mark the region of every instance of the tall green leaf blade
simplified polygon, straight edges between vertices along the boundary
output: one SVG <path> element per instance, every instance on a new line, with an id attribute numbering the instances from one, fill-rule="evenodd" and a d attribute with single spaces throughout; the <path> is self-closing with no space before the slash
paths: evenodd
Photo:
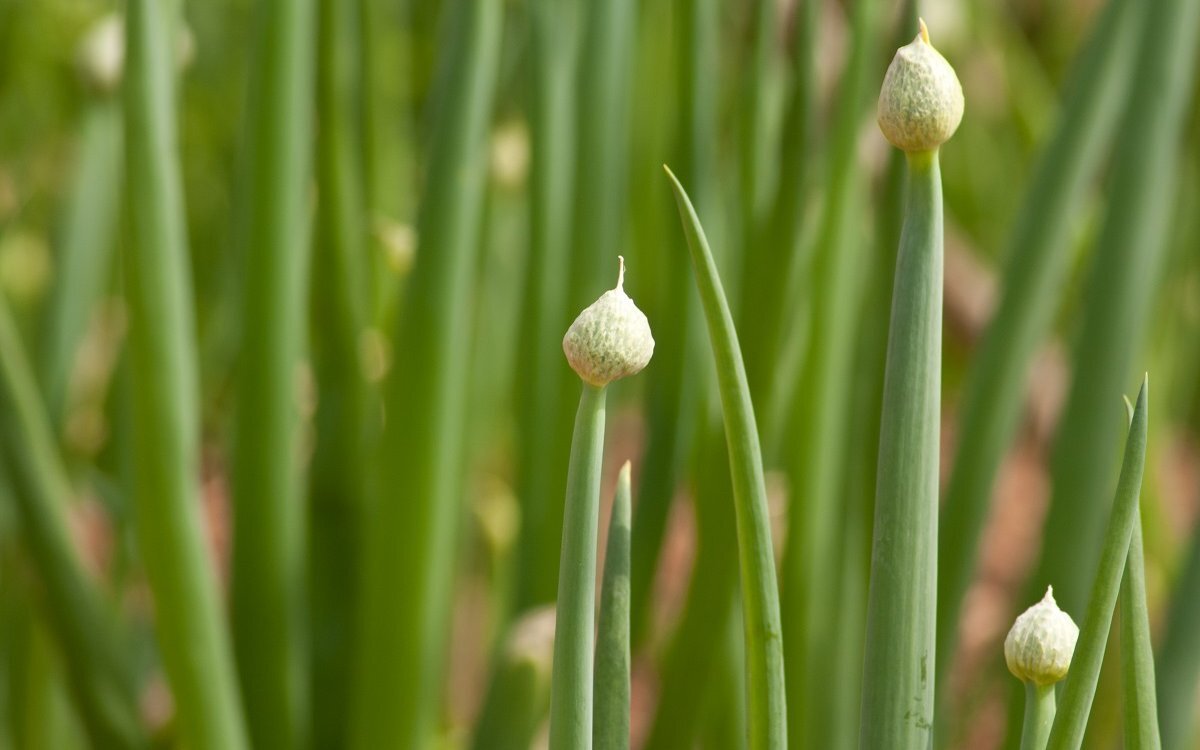
<path id="1" fill-rule="evenodd" d="M 630 576 L 631 466 L 627 460 L 620 472 L 609 523 L 595 656 L 595 688 L 594 692 L 593 747 L 597 750 L 628 750 L 630 743 Z"/>
<path id="2" fill-rule="evenodd" d="M 1200 684 L 1200 524 L 1192 534 L 1185 563 L 1173 590 L 1157 667 L 1157 689 L 1159 717 L 1163 747 L 1169 750 L 1185 750 L 1196 733 L 1196 701 L 1197 689 Z"/>
<path id="3" fill-rule="evenodd" d="M 787 722 L 779 600 L 759 436 L 733 321 L 704 232 L 686 192 L 667 168 L 687 239 L 711 341 L 724 416 L 737 522 L 747 674 L 749 748 L 753 750 L 778 749 L 787 746 Z"/>
<path id="4" fill-rule="evenodd" d="M 1122 465 L 1100 561 L 1089 602 L 1048 745 L 1048 750 L 1076 750 L 1081 747 L 1098 680 L 1123 574 L 1130 549 L 1130 542 L 1138 517 L 1138 503 L 1145 461 L 1148 421 L 1148 381 L 1144 380 L 1136 404 L 1126 443 Z M 1046 543 L 1071 546 L 1068 537 L 1060 539 L 1049 538 Z"/>

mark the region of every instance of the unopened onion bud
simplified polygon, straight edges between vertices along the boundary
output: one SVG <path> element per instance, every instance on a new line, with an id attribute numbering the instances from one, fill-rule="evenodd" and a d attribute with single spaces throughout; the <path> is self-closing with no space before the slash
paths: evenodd
<path id="1" fill-rule="evenodd" d="M 1052 587 L 1048 587 L 1046 594 L 1042 600 L 1028 609 L 1017 618 L 1005 641 L 1004 648 L 1005 658 L 1010 672 L 1023 681 L 1043 686 L 1053 684 L 1063 679 L 1067 674 L 1079 633 L 1079 629 L 1069 615 L 1060 609 L 1053 598 Z"/>
<path id="2" fill-rule="evenodd" d="M 960 123 L 964 112 L 964 98 L 961 85 L 952 66 L 930 43 L 927 29 L 922 20 L 919 34 L 912 42 L 897 51 L 886 73 L 878 103 L 878 123 L 884 135 L 892 144 L 906 152 L 932 151 L 938 148 L 954 134 Z"/>
<path id="3" fill-rule="evenodd" d="M 619 274 L 616 288 L 604 293 L 598 300 L 581 312 L 569 328 L 563 340 L 563 349 L 572 368 L 584 381 L 599 388 L 615 380 L 635 374 L 648 364 L 653 354 L 654 342 L 647 318 L 623 290 L 624 260 L 620 258 Z"/>

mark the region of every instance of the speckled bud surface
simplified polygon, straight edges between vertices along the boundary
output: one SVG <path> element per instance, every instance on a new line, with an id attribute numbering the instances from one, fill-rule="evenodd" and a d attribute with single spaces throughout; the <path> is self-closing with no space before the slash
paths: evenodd
<path id="1" fill-rule="evenodd" d="M 1052 588 L 1048 588 L 1044 599 L 1028 609 L 1017 618 L 1005 641 L 1004 650 L 1006 662 L 1010 672 L 1023 681 L 1043 686 L 1053 684 L 1063 679 L 1067 674 L 1079 633 L 1079 629 L 1069 615 L 1059 609 L 1052 595 Z"/>
<path id="2" fill-rule="evenodd" d="M 897 51 L 886 73 L 878 103 L 878 123 L 884 135 L 893 145 L 907 152 L 933 151 L 950 139 L 960 124 L 964 110 L 964 98 L 962 88 L 954 70 L 942 55 L 929 43 L 927 34 L 922 23 L 922 31 L 912 42 Z"/>
<path id="3" fill-rule="evenodd" d="M 624 291 L 620 279 L 616 288 L 604 293 L 598 300 L 581 312 L 569 328 L 563 340 L 563 350 L 573 370 L 587 383 L 599 387 L 621 378 L 636 374 L 648 364 L 653 354 L 654 342 L 647 318 Z"/>

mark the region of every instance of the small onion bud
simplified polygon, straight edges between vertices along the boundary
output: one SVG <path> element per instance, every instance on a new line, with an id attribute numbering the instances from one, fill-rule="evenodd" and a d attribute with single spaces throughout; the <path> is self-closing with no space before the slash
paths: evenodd
<path id="1" fill-rule="evenodd" d="M 563 340 L 563 350 L 573 370 L 586 382 L 597 387 L 602 387 L 613 381 L 639 372 L 650 362 L 654 348 L 654 342 L 647 319 L 623 290 L 624 260 L 620 258 L 619 274 L 616 288 L 604 293 L 598 300 L 581 312 L 569 328 Z"/>
<path id="2" fill-rule="evenodd" d="M 1028 609 L 1018 617 L 1006 638 L 1004 646 L 1005 659 L 1010 672 L 1023 681 L 1042 686 L 1053 684 L 1063 679 L 1068 671 L 1079 632 L 1078 628 L 1070 616 L 1058 607 L 1052 595 L 1052 586 L 1048 588 L 1043 600 Z"/>
<path id="3" fill-rule="evenodd" d="M 961 122 L 964 110 L 964 100 L 962 88 L 954 70 L 942 55 L 930 44 L 927 30 L 922 20 L 919 33 L 912 43 L 900 48 L 896 53 L 886 73 L 878 103 L 878 123 L 885 137 L 895 146 L 906 152 L 934 151 L 953 135 Z"/>

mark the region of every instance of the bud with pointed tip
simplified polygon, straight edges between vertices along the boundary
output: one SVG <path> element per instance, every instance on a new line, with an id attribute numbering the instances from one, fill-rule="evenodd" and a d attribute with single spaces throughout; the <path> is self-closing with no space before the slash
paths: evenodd
<path id="1" fill-rule="evenodd" d="M 571 325 L 563 339 L 563 350 L 573 370 L 586 382 L 597 387 L 602 387 L 615 380 L 635 374 L 649 364 L 655 346 L 647 319 L 623 290 L 624 262 L 621 257 L 617 287 L 604 294 L 594 303 L 582 311 Z"/>
<path id="2" fill-rule="evenodd" d="M 927 30 L 922 20 L 919 34 L 912 42 L 897 51 L 887 71 L 878 101 L 878 123 L 885 137 L 895 146 L 906 152 L 933 151 L 950 139 L 960 124 L 965 107 L 962 88 L 954 70 L 942 55 L 930 44 Z"/>
<path id="3" fill-rule="evenodd" d="M 1023 681 L 1042 686 L 1053 684 L 1063 679 L 1067 674 L 1079 633 L 1079 629 L 1069 615 L 1060 609 L 1053 598 L 1052 587 L 1048 587 L 1046 594 L 1042 600 L 1028 609 L 1017 618 L 1005 641 L 1004 648 L 1005 658 L 1010 672 Z"/>

